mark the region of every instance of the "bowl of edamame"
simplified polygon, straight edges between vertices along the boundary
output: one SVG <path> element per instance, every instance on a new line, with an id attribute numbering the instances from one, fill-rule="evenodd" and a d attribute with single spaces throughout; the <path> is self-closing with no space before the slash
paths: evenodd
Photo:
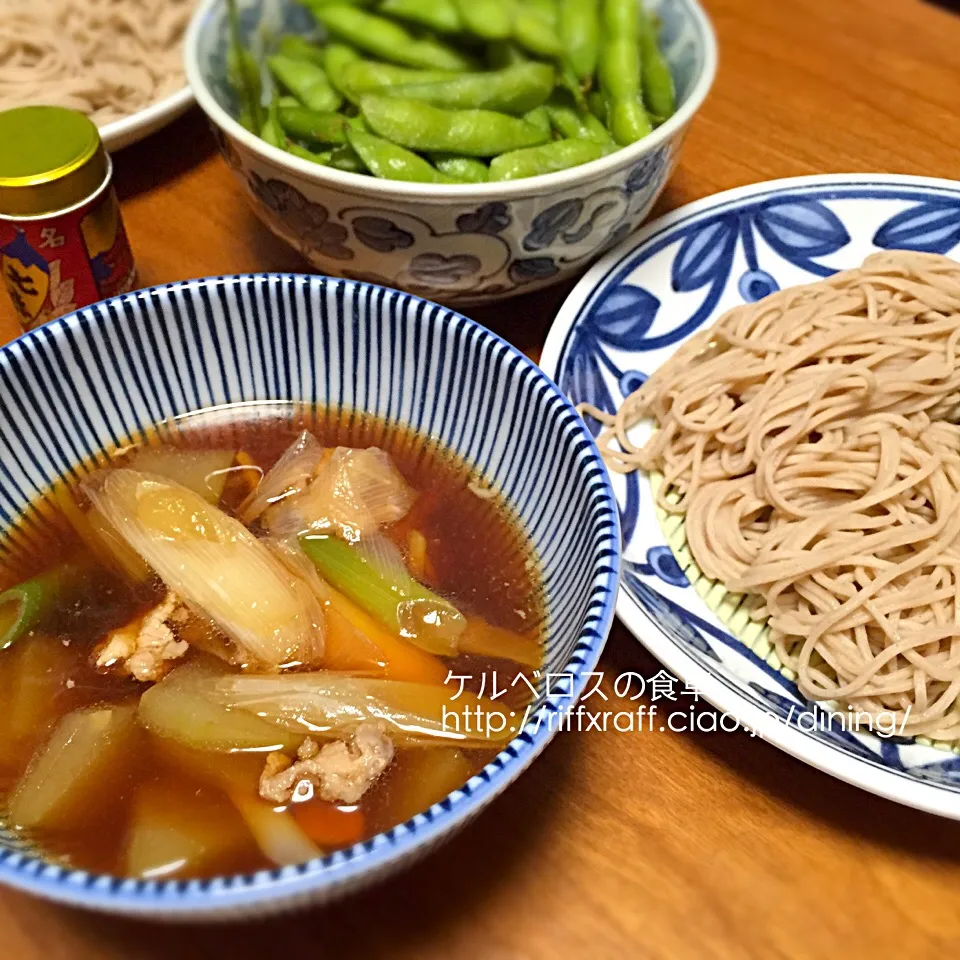
<path id="1" fill-rule="evenodd" d="M 446 303 L 479 303 L 542 287 L 574 274 L 643 223 L 673 170 L 685 131 L 713 82 L 717 48 L 711 26 L 696 0 L 205 0 L 194 17 L 186 41 L 186 73 L 200 106 L 210 119 L 222 151 L 266 225 L 301 252 L 320 271 L 400 288 Z"/>

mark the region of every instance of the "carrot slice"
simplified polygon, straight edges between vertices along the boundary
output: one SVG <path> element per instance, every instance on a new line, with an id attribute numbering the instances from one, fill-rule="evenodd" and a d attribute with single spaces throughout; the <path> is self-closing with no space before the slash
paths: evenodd
<path id="1" fill-rule="evenodd" d="M 329 588 L 327 612 L 335 614 L 327 620 L 336 622 L 337 615 L 353 627 L 378 649 L 377 662 L 369 664 L 382 672 L 378 675 L 388 679 L 404 680 L 443 685 L 449 671 L 439 659 L 392 634 L 376 620 L 335 589 Z M 332 669 L 345 669 L 332 666 L 331 656 L 348 656 L 343 652 L 342 635 L 333 640 L 333 655 L 329 638 L 325 650 L 325 665 Z M 352 653 L 354 657 L 364 658 L 364 653 Z M 362 669 L 354 663 L 352 669 Z M 336 636 L 336 627 L 330 632 Z"/>
<path id="2" fill-rule="evenodd" d="M 287 809 L 291 812 L 299 827 L 317 844 L 325 849 L 339 848 L 351 845 L 363 839 L 366 834 L 366 819 L 363 811 L 357 808 L 344 809 L 326 801 L 315 798 L 309 801 L 290 804 Z"/>

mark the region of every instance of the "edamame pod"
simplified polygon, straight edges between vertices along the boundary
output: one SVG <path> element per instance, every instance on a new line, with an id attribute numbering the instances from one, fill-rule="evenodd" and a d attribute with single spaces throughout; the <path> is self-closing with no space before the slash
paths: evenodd
<path id="1" fill-rule="evenodd" d="M 643 100 L 649 112 L 660 124 L 675 113 L 675 89 L 672 75 L 664 57 L 658 46 L 656 28 L 650 16 L 644 9 L 640 11 L 641 48 L 641 65 Z"/>
<path id="2" fill-rule="evenodd" d="M 439 41 L 428 38 L 417 39 L 401 26 L 387 19 L 347 5 L 336 4 L 322 7 L 314 11 L 317 19 L 336 37 L 387 61 L 419 68 L 464 71 L 473 67 L 473 59 Z"/>
<path id="3" fill-rule="evenodd" d="M 550 139 L 551 133 L 551 122 L 545 106 L 540 106 L 529 112 L 523 117 L 525 121 L 540 131 L 544 142 Z"/>
<path id="4" fill-rule="evenodd" d="M 383 0 L 378 9 L 381 14 L 390 16 L 431 29 L 441 34 L 456 34 L 463 31 L 464 23 L 457 6 L 454 0 Z"/>
<path id="5" fill-rule="evenodd" d="M 389 89 L 390 95 L 412 98 L 438 106 L 454 109 L 480 108 L 522 115 L 545 102 L 553 90 L 555 76 L 553 66 L 537 62 L 528 62 L 498 71 L 482 73 L 464 73 L 440 82 L 406 84 Z"/>
<path id="6" fill-rule="evenodd" d="M 237 96 L 239 103 L 239 122 L 247 129 L 257 134 L 261 132 L 266 119 L 261 100 L 262 91 L 260 66 L 250 51 L 244 45 L 241 37 L 239 15 L 235 0 L 228 0 L 228 18 L 230 41 L 227 57 L 227 78 Z"/>
<path id="7" fill-rule="evenodd" d="M 486 40 L 504 40 L 511 35 L 513 16 L 513 0 L 456 0 L 458 11 L 467 30 L 474 35 Z"/>
<path id="8" fill-rule="evenodd" d="M 564 49 L 564 55 L 580 82 L 586 85 L 591 82 L 596 71 L 600 39 L 599 0 L 560 0 L 559 13 L 559 36 Z"/>
<path id="9" fill-rule="evenodd" d="M 553 9 L 553 16 L 549 15 L 549 8 L 524 3 L 517 11 L 513 25 L 513 37 L 517 43 L 537 56 L 554 59 L 560 57 L 564 51 L 557 31 L 555 9 Z"/>
<path id="10" fill-rule="evenodd" d="M 392 142 L 362 131 L 350 129 L 348 133 L 350 143 L 365 165 L 375 176 L 388 179 L 432 183 L 452 183 L 457 182 L 438 171 L 420 156 Z"/>
<path id="11" fill-rule="evenodd" d="M 503 69 L 507 67 L 529 62 L 529 56 L 514 41 L 498 41 L 488 45 L 486 51 L 486 63 L 492 69 Z"/>
<path id="12" fill-rule="evenodd" d="M 410 149 L 425 151 L 452 152 L 468 156 L 486 157 L 542 143 L 549 139 L 549 123 L 546 131 L 527 120 L 488 110 L 446 110 L 408 98 L 371 95 L 361 100 L 361 111 L 370 128 L 380 136 Z"/>
<path id="13" fill-rule="evenodd" d="M 344 74 L 348 65 L 360 59 L 360 55 L 352 47 L 338 43 L 329 43 L 323 49 L 324 54 L 323 65 L 332 86 L 343 96 L 347 96 L 344 80 Z"/>
<path id="14" fill-rule="evenodd" d="M 281 86 L 295 96 L 308 108 L 319 111 L 334 111 L 342 104 L 342 97 L 332 87 L 323 68 L 315 63 L 302 59 L 297 59 L 279 54 L 267 57 L 267 64 L 271 72 Z"/>
<path id="15" fill-rule="evenodd" d="M 316 152 L 308 149 L 296 143 L 290 143 L 287 147 L 287 152 L 302 159 L 324 166 L 328 165 L 332 154 L 331 150 Z"/>
<path id="16" fill-rule="evenodd" d="M 432 70 L 420 70 L 367 60 L 358 59 L 344 66 L 341 76 L 341 80 L 345 94 L 353 103 L 358 103 L 365 94 L 376 92 L 386 92 L 385 88 L 391 88 L 403 85 L 416 84 L 428 84 L 448 81 L 460 75 L 452 71 Z"/>
<path id="17" fill-rule="evenodd" d="M 347 144 L 347 128 L 349 124 L 347 118 L 338 113 L 313 111 L 301 106 L 294 107 L 281 107 L 279 111 L 279 123 L 284 132 L 296 140 L 304 140 L 319 144 Z"/>
<path id="18" fill-rule="evenodd" d="M 602 15 L 602 40 L 599 58 L 599 75 L 601 86 L 607 101 L 607 125 L 617 143 L 627 146 L 651 132 L 652 125 L 641 100 L 640 73 L 640 21 L 637 0 L 603 0 Z"/>
<path id="19" fill-rule="evenodd" d="M 260 133 L 261 139 L 272 146 L 282 149 L 286 149 L 286 137 L 279 121 L 279 114 L 278 97 L 274 96 L 268 111 L 267 118 Z"/>
<path id="20" fill-rule="evenodd" d="M 477 183 L 486 182 L 489 178 L 489 170 L 486 164 L 474 157 L 461 156 L 450 154 L 432 154 L 431 159 L 435 167 L 442 173 L 458 181 L 468 183 Z"/>
<path id="21" fill-rule="evenodd" d="M 513 180 L 540 175 L 565 169 L 595 160 L 604 155 L 606 151 L 602 145 L 590 140 L 559 140 L 536 147 L 518 150 L 500 155 L 491 161 L 489 175 L 491 181 Z"/>
<path id="22" fill-rule="evenodd" d="M 305 36 L 294 34 L 288 34 L 280 38 L 277 47 L 277 53 L 289 58 L 306 60 L 322 67 L 324 66 L 324 49 L 320 46 L 310 42 Z"/>
<path id="23" fill-rule="evenodd" d="M 545 106 L 552 126 L 561 136 L 570 139 L 587 139 L 607 146 L 613 143 L 611 135 L 600 121 L 590 111 L 582 111 L 572 104 L 567 97 L 563 96 L 564 91 L 557 91 Z"/>

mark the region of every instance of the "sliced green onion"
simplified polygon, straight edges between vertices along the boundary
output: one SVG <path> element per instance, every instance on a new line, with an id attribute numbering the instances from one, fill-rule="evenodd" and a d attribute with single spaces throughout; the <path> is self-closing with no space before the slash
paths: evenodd
<path id="1" fill-rule="evenodd" d="M 417 581 L 404 570 L 392 567 L 388 573 L 355 548 L 335 537 L 308 535 L 300 538 L 302 549 L 321 574 L 332 586 L 393 631 L 430 652 L 442 655 L 454 655 L 458 649 L 458 637 L 466 627 L 466 620 L 452 604 Z"/>
<path id="2" fill-rule="evenodd" d="M 60 599 L 66 580 L 76 575 L 77 569 L 75 565 L 65 564 L 10 588 L 0 594 L 0 650 L 5 649 L 20 639 L 50 614 Z"/>

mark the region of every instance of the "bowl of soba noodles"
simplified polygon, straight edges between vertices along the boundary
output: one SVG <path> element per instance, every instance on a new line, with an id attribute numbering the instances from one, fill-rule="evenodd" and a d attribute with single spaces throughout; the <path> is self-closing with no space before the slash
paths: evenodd
<path id="1" fill-rule="evenodd" d="M 619 523 L 609 478 L 583 420 L 541 370 L 501 338 L 448 309 L 400 292 L 346 280 L 290 275 L 258 275 L 190 281 L 121 296 L 65 316 L 0 351 L 0 699 L 0 882 L 41 896 L 99 910 L 180 919 L 259 914 L 343 895 L 425 854 L 475 816 L 538 756 L 594 669 L 611 623 L 619 569 Z"/>
<path id="2" fill-rule="evenodd" d="M 184 112 L 194 100 L 184 77 L 182 43 L 195 0 L 5 0 L 0 18 L 0 110 L 35 104 L 56 105 L 82 111 L 96 123 L 107 150 L 118 150 L 158 130 Z"/>

